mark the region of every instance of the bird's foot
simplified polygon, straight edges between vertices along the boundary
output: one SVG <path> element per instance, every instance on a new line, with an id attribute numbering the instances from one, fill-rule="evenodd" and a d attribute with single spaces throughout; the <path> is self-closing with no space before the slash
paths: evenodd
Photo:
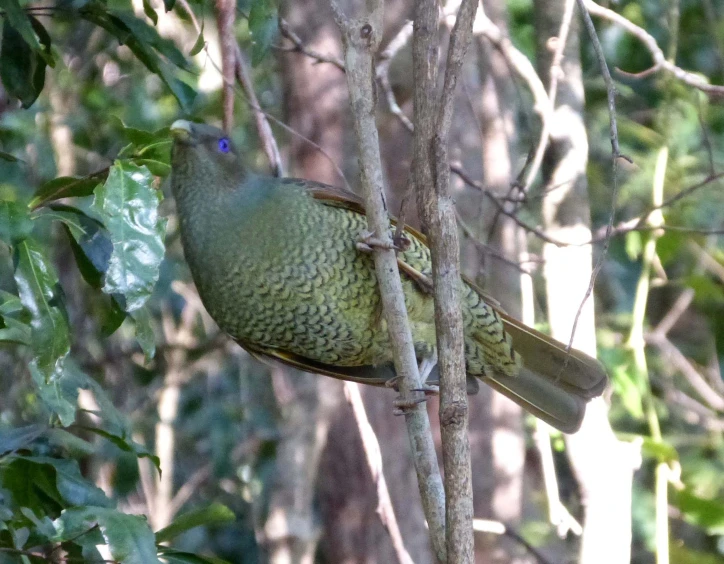
<path id="1" fill-rule="evenodd" d="M 426 396 L 415 398 L 402 398 L 401 396 L 394 400 L 393 404 L 394 408 L 393 411 L 393 415 L 399 416 L 400 415 L 405 415 L 414 409 L 418 405 L 427 401 L 427 397 Z"/>
<path id="2" fill-rule="evenodd" d="M 414 391 L 423 392 L 427 396 L 438 396 L 440 392 L 439 386 L 430 384 L 426 384 L 421 387 L 414 389 L 410 391 Z"/>
<path id="3" fill-rule="evenodd" d="M 371 252 L 376 248 L 399 251 L 404 250 L 410 246 L 410 242 L 403 234 L 399 237 L 395 237 L 391 240 L 385 240 L 375 237 L 373 233 L 368 231 L 363 231 L 360 235 L 359 239 L 356 243 L 356 248 L 363 252 Z"/>
<path id="4" fill-rule="evenodd" d="M 399 384 L 402 378 L 401 376 L 395 376 L 385 381 L 384 386 L 388 388 L 390 388 L 399 393 Z"/>

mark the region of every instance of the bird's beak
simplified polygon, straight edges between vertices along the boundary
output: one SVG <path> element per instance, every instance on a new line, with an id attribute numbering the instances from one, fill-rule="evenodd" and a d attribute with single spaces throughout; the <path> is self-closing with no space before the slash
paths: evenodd
<path id="1" fill-rule="evenodd" d="M 188 141 L 192 134 L 192 125 L 190 121 L 184 120 L 177 120 L 171 125 L 170 130 L 171 134 L 178 140 L 183 141 Z"/>

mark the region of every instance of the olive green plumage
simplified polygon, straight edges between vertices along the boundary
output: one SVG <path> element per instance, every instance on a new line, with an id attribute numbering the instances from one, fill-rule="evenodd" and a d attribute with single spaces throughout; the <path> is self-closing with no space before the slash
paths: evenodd
<path id="1" fill-rule="evenodd" d="M 310 181 L 259 176 L 246 172 L 237 153 L 219 129 L 179 120 L 173 124 L 172 184 L 178 209 L 185 255 L 203 303 L 219 326 L 248 351 L 311 371 L 360 382 L 380 385 L 394 376 L 389 336 L 383 316 L 372 256 L 356 246 L 367 225 L 360 200 L 352 193 Z M 601 393 L 607 378 L 596 361 L 574 350 L 564 371 L 565 346 L 505 316 L 469 283 L 461 280 L 466 361 L 470 389 L 475 390 L 477 376 L 561 430 L 572 432 L 578 428 L 588 399 Z M 415 273 L 430 275 L 430 255 L 423 236 L 408 229 L 409 248 L 399 253 L 405 298 L 417 355 L 420 360 L 435 358 L 434 300 Z"/>

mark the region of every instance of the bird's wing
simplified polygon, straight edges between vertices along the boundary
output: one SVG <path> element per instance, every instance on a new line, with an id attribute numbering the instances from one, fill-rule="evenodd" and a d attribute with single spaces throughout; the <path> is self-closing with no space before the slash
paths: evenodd
<path id="1" fill-rule="evenodd" d="M 587 399 L 599 396 L 603 391 L 608 381 L 605 369 L 599 361 L 575 349 L 570 349 L 564 344 L 518 321 L 505 312 L 499 302 L 464 276 L 463 281 L 473 288 L 492 307 L 498 312 L 504 323 L 506 332 L 512 337 L 513 347 L 523 358 L 536 365 L 527 367 L 555 385 L 580 397 Z M 344 208 L 361 214 L 365 213 L 363 201 L 359 196 L 347 190 L 318 183 L 304 181 L 304 185 L 312 196 L 325 204 Z M 401 270 L 409 277 L 419 282 L 421 287 L 426 291 L 430 290 L 430 281 L 413 267 L 403 261 L 403 253 L 398 253 L 398 262 Z M 405 233 L 427 245 L 427 237 L 414 228 L 405 225 Z M 393 225 L 397 223 L 396 218 L 391 218 Z"/>
<path id="2" fill-rule="evenodd" d="M 339 379 L 346 380 L 369 385 L 384 386 L 387 381 L 392 379 L 396 376 L 393 367 L 387 364 L 376 366 L 367 365 L 354 367 L 334 366 L 318 362 L 291 352 L 263 346 L 237 339 L 236 342 L 256 359 L 268 364 L 278 362 L 306 372 L 325 375 Z"/>

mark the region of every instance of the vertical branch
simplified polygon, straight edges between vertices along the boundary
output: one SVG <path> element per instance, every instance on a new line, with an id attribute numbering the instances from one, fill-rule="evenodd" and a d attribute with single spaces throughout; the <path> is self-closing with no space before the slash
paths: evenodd
<path id="1" fill-rule="evenodd" d="M 234 35 L 234 27 L 236 4 L 233 0 L 216 0 L 216 13 L 222 63 L 223 90 L 222 95 L 223 121 L 223 129 L 228 133 L 233 125 L 234 97 L 234 84 L 237 56 L 237 46 Z"/>
<path id="2" fill-rule="evenodd" d="M 415 123 L 425 123 L 414 131 L 414 174 L 418 192 L 418 208 L 426 228 L 431 247 L 437 340 L 441 381 L 440 412 L 446 500 L 446 546 L 449 562 L 473 562 L 473 535 L 472 526 L 473 510 L 470 447 L 467 434 L 468 422 L 463 326 L 459 295 L 460 278 L 459 247 L 455 209 L 449 192 L 450 174 L 447 144 L 454 107 L 454 94 L 460 69 L 470 42 L 477 0 L 463 0 L 451 35 L 442 95 L 437 116 L 431 103 L 436 100 L 433 65 L 438 59 L 430 54 L 437 49 L 436 33 L 419 33 L 424 27 L 433 24 L 431 16 L 437 12 L 436 2 L 417 2 L 413 45 L 414 71 L 426 70 L 425 77 L 415 74 Z M 420 106 L 424 92 L 428 99 Z"/>
<path id="3" fill-rule="evenodd" d="M 349 20 L 333 0 L 331 4 L 344 41 L 346 74 L 359 154 L 361 179 L 367 211 L 368 225 L 374 239 L 379 243 L 374 250 L 374 261 L 385 315 L 392 344 L 396 372 L 400 378 L 400 389 L 403 399 L 410 399 L 421 384 L 396 256 L 391 237 L 389 219 L 386 212 L 382 189 L 382 168 L 375 117 L 376 96 L 374 88 L 375 75 L 373 62 L 383 31 L 383 1 L 369 2 L 370 11 L 363 19 Z M 424 510 L 428 523 L 434 552 L 439 562 L 446 562 L 445 548 L 444 495 L 427 412 L 423 404 L 419 404 L 406 410 L 405 414 Z"/>

